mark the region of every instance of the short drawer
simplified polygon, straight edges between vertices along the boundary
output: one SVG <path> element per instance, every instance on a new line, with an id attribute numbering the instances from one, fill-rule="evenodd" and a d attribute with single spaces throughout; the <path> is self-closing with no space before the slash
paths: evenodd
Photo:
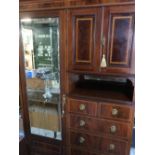
<path id="1" fill-rule="evenodd" d="M 104 153 L 108 155 L 127 155 L 128 147 L 128 142 L 114 139 L 110 138 L 106 138 L 92 135 L 88 134 L 72 132 L 70 134 L 70 145 L 72 146 L 81 147 L 79 148 L 84 149 L 89 151 L 93 150 L 92 151 L 100 152 Z"/>
<path id="2" fill-rule="evenodd" d="M 104 118 L 110 118 L 118 120 L 121 120 L 132 121 L 132 114 L 133 110 L 131 106 L 127 106 L 115 104 L 107 103 L 100 103 L 99 108 L 99 117 Z"/>
<path id="3" fill-rule="evenodd" d="M 95 133 L 100 135 L 104 135 L 120 137 L 120 138 L 129 139 L 131 136 L 131 124 L 129 123 L 120 122 L 116 121 L 112 121 L 104 119 L 100 119 L 88 117 L 86 117 L 75 115 L 70 115 L 69 117 L 70 119 L 68 127 L 70 128 L 83 130 L 89 132 Z"/>
<path id="4" fill-rule="evenodd" d="M 89 115 L 96 116 L 97 110 L 97 104 L 96 102 L 88 101 L 80 100 L 72 99 L 68 99 L 68 111 L 71 112 L 79 114 L 85 114 Z"/>

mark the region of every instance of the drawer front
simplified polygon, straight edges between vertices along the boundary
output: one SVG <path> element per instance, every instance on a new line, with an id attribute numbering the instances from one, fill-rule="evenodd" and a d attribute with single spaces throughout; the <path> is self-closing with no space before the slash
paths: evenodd
<path id="1" fill-rule="evenodd" d="M 96 116 L 97 110 L 97 104 L 96 102 L 86 101 L 81 100 L 69 99 L 68 102 L 68 111 L 71 112 L 79 114 L 85 114 L 89 115 Z"/>
<path id="2" fill-rule="evenodd" d="M 128 143 L 124 141 L 115 140 L 115 139 L 106 138 L 95 136 L 94 136 L 87 134 L 71 132 L 70 135 L 70 145 L 72 146 L 76 146 L 89 151 L 90 150 L 91 152 L 91 150 L 104 153 L 108 155 L 114 154 L 115 155 L 126 155 L 127 153 L 127 149 Z"/>
<path id="3" fill-rule="evenodd" d="M 99 117 L 104 118 L 110 118 L 118 120 L 122 120 L 131 121 L 132 119 L 132 107 L 128 106 L 125 106 L 113 104 L 103 104 L 105 103 L 101 104 L 103 103 L 100 104 L 99 113 Z"/>
<path id="4" fill-rule="evenodd" d="M 94 118 L 80 116 L 74 115 L 70 115 L 70 122 L 68 126 L 71 128 L 83 130 L 88 131 L 101 135 L 106 135 L 115 136 L 127 139 L 130 138 L 131 132 L 130 128 L 131 128 L 129 123 L 123 123 L 115 121 L 110 121 L 102 119 L 103 120 Z"/>
<path id="5" fill-rule="evenodd" d="M 102 155 L 104 154 L 99 154 L 90 152 L 85 150 L 81 150 L 76 148 L 71 148 L 71 149 L 70 153 L 71 151 L 70 155 Z"/>

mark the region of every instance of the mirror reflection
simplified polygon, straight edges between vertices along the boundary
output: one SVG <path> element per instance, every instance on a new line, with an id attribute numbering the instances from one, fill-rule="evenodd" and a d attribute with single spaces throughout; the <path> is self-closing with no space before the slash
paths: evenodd
<path id="1" fill-rule="evenodd" d="M 26 76 L 27 92 L 29 108 L 29 116 L 30 120 L 31 132 L 33 134 L 59 139 L 61 139 L 61 134 L 60 101 L 60 77 L 59 54 L 59 18 L 34 18 L 32 19 L 21 19 L 21 24 L 22 38 L 24 54 L 25 62 L 25 72 Z"/>

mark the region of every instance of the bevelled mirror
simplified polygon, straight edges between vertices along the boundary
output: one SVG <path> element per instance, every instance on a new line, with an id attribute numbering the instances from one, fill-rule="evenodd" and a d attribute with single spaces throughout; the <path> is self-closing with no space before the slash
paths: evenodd
<path id="1" fill-rule="evenodd" d="M 26 83 L 26 87 L 28 102 L 28 107 L 31 131 L 31 134 L 33 134 L 52 138 L 61 139 L 61 121 L 60 98 L 60 80 L 59 45 L 59 18 L 33 18 L 29 19 L 23 18 L 21 21 L 21 27 L 23 48 L 24 56 Z"/>

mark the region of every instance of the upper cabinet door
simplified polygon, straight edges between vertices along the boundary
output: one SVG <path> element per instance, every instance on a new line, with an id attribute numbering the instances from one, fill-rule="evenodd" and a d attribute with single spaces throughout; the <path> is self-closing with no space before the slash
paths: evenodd
<path id="1" fill-rule="evenodd" d="M 70 70 L 83 71 L 96 71 L 97 69 L 97 60 L 98 54 L 97 56 L 100 46 L 100 36 L 101 24 L 99 16 L 101 15 L 100 8 L 96 8 L 90 9 L 78 9 L 70 10 L 69 14 L 68 33 L 69 40 L 68 38 L 69 56 L 69 68 Z"/>
<path id="2" fill-rule="evenodd" d="M 104 15 L 103 36 L 103 40 L 104 40 L 101 59 L 100 58 L 101 64 L 101 71 L 107 73 L 130 74 L 134 74 L 134 40 L 134 7 L 130 6 L 122 6 L 118 7 L 112 6 L 113 7 L 108 7 L 104 9 Z"/>

